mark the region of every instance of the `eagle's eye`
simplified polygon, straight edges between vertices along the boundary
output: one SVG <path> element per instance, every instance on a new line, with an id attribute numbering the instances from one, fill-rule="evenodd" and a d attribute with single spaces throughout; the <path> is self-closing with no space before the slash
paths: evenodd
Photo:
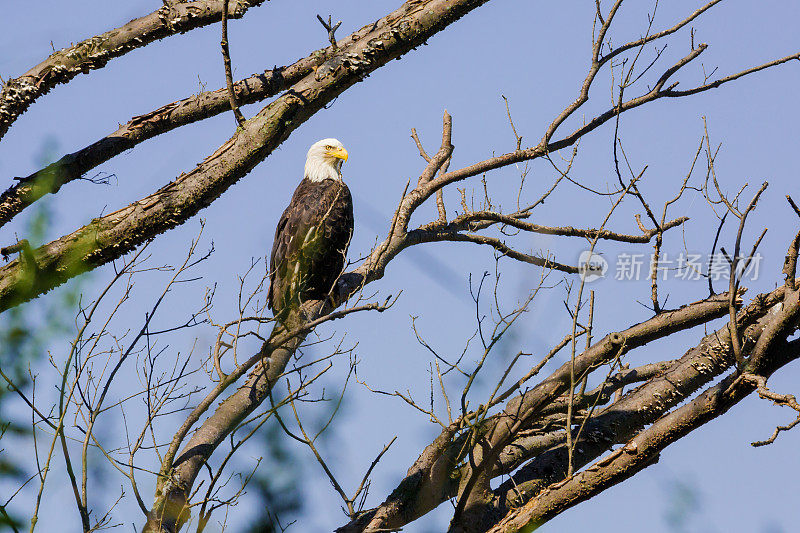
<path id="1" fill-rule="evenodd" d="M 325 148 L 326 151 L 329 151 L 333 149 L 334 148 L 330 145 L 326 145 Z"/>

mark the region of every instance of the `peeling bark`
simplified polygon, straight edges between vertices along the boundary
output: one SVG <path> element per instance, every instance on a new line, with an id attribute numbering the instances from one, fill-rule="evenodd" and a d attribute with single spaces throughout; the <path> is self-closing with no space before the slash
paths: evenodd
<path id="1" fill-rule="evenodd" d="M 634 475 L 658 459 L 658 454 L 670 444 L 725 413 L 732 407 L 755 390 L 755 385 L 732 374 L 716 385 L 711 387 L 687 404 L 671 412 L 640 433 L 624 447 L 567 480 L 553 485 L 519 509 L 513 511 L 488 532 L 495 533 L 530 531 L 569 508 Z M 800 345 L 796 340 L 786 344 L 780 341 L 764 353 L 766 359 L 754 367 L 760 375 L 769 376 L 779 368 L 800 357 Z"/>
<path id="2" fill-rule="evenodd" d="M 36 270 L 24 269 L 17 259 L 0 269 L 0 312 L 45 293 L 75 276 L 118 258 L 153 237 L 184 222 L 208 205 L 265 158 L 297 128 L 341 93 L 376 69 L 401 56 L 488 0 L 430 1 L 412 1 L 344 40 L 351 44 L 339 48 L 335 55 L 248 121 L 225 143 L 196 167 L 145 198 L 98 219 L 70 234 L 35 250 Z"/>
<path id="3" fill-rule="evenodd" d="M 117 28 L 95 36 L 53 53 L 45 60 L 18 77 L 8 80 L 0 94 L 0 140 L 4 136 L 12 124 L 36 100 L 58 84 L 67 83 L 81 73 L 86 73 L 104 67 L 108 61 L 160 39 L 214 23 L 221 20 L 223 0 L 197 0 L 190 2 L 182 1 L 170 2 L 153 12 Z M 239 0 L 230 3 L 229 18 L 241 18 L 249 8 L 262 4 L 264 0 Z"/>

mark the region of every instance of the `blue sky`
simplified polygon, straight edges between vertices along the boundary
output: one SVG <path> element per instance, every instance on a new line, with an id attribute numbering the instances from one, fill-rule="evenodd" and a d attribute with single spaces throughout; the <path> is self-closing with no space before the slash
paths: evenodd
<path id="1" fill-rule="evenodd" d="M 538 142 L 546 124 L 575 98 L 588 66 L 594 1 L 551 3 L 495 0 L 352 88 L 294 133 L 277 151 L 196 218 L 157 239 L 151 249 L 155 262 L 176 263 L 199 226 L 199 216 L 206 221 L 204 244 L 214 241 L 215 253 L 203 267 L 204 284 L 218 283 L 215 310 L 221 320 L 235 313 L 236 274 L 270 250 L 275 223 L 300 178 L 307 146 L 324 137 L 339 137 L 351 154 L 343 172 L 355 198 L 356 230 L 349 257 L 360 257 L 388 230 L 388 220 L 407 180 L 416 178 L 423 166 L 409 134 L 414 126 L 430 151 L 436 149 L 445 108 L 454 116 L 454 169 L 515 148 L 501 95 L 507 96 L 523 144 Z M 797 226 L 783 196 L 797 193 L 796 178 L 799 174 L 797 90 L 800 72 L 797 61 L 693 98 L 660 101 L 622 116 L 620 136 L 634 168 L 649 167 L 641 189 L 657 205 L 674 195 L 695 154 L 706 116 L 712 142 L 722 143 L 716 171 L 727 191 L 771 182 L 745 236 L 750 241 L 767 226 L 760 277 L 749 284 L 751 295 L 779 284 L 783 254 Z M 798 433 L 785 434 L 772 446 L 753 450 L 748 443 L 765 437 L 792 414 L 751 398 L 664 453 L 659 464 L 552 521 L 541 530 L 638 531 L 643 520 L 653 532 L 668 531 L 662 516 L 670 507 L 676 480 L 686 481 L 700 496 L 700 508 L 689 531 L 790 531 L 800 518 L 793 496 L 797 491 Z M 20 118 L 0 144 L 0 174 L 5 182 L 38 169 L 36 158 L 46 140 L 52 139 L 62 153 L 84 147 L 130 118 L 203 89 L 216 89 L 225 83 L 218 50 L 219 24 L 164 40 L 110 62 L 107 67 L 52 90 Z M 415 315 L 419 331 L 445 354 L 458 354 L 475 326 L 467 279 L 495 269 L 491 250 L 465 244 L 433 244 L 401 254 L 374 287 L 382 296 L 404 291 L 397 305 L 386 314 L 354 316 L 319 332 L 344 334 L 358 345 L 359 377 L 377 389 L 408 390 L 421 399 L 428 395 L 430 354 L 415 342 L 410 317 Z M 199 162 L 233 134 L 234 118 L 229 113 L 162 135 L 102 165 L 99 169 L 117 176 L 107 188 L 76 181 L 49 201 L 57 216 L 53 238 L 143 196 Z M 376 470 L 367 506 L 379 504 L 438 430 L 396 398 L 378 397 L 358 385 L 350 387 L 330 452 L 343 484 L 354 488 L 372 458 L 396 433 L 399 439 Z M 400 5 L 398 1 L 292 2 L 273 0 L 229 25 L 235 78 L 294 61 L 327 43 L 315 13 L 342 19 L 341 37 Z M 800 8 L 781 1 L 722 4 L 694 25 L 697 41 L 711 45 L 701 58 L 678 77 L 683 88 L 702 79 L 702 71 L 725 74 L 798 51 L 795 24 Z M 0 20 L 0 76 L 17 76 L 56 49 L 117 26 L 159 7 L 156 1 L 62 3 L 51 1 L 21 3 Z M 604 334 L 647 318 L 649 283 L 605 279 L 592 286 L 597 292 L 596 330 Z M 563 309 L 563 286 L 540 294 L 514 334 L 520 349 L 539 355 L 567 332 L 571 321 Z M 535 222 L 552 225 L 597 226 L 608 209 L 607 201 L 564 186 L 537 212 Z M 612 126 L 606 125 L 583 140 L 572 172 L 583 182 L 602 189 L 615 182 L 611 158 Z M 686 233 L 675 232 L 665 240 L 668 251 L 707 251 L 717 226 L 704 200 L 696 194 L 681 201 L 670 214 L 691 217 Z M 327 479 L 310 463 L 309 495 L 330 511 L 305 518 L 305 531 L 328 530 L 345 522 Z M 504 261 L 500 293 L 511 305 L 534 287 L 540 275 L 538 268 Z M 680 356 L 703 335 L 698 329 L 632 353 L 631 364 Z M 644 3 L 632 2 L 621 11 L 612 39 L 616 44 L 638 37 L 647 23 Z M 181 321 L 202 298 L 202 285 L 182 290 L 158 318 L 167 325 Z M 566 263 L 576 259 L 584 244 L 529 236 L 517 243 L 528 250 L 554 250 Z M 662 290 L 672 307 L 704 297 L 704 282 L 671 281 Z M 517 189 L 519 169 L 509 167 L 486 176 L 497 197 L 509 203 Z M 136 299 L 122 322 L 140 320 L 162 283 L 154 278 L 139 285 Z M 546 162 L 535 162 L 526 180 L 526 194 L 533 199 L 551 184 L 555 174 Z M 667 27 L 700 4 L 682 1 L 659 6 L 655 27 Z M 601 77 L 584 111 L 588 117 L 610 105 L 610 77 Z M 612 229 L 635 233 L 637 206 L 631 201 L 611 218 Z M 409 532 L 442 530 L 451 508 L 446 503 L 438 512 L 404 529 Z M 671 40 L 660 65 L 670 65 L 688 52 L 689 36 L 686 30 Z M 794 363 L 769 381 L 775 391 L 794 392 L 799 370 Z M 69 505 L 69 494 L 55 487 L 46 494 L 47 506 Z M 24 226 L 24 217 L 2 229 L 0 244 L 7 245 Z M 192 332 L 170 340 L 171 349 L 186 353 L 197 335 Z M 608 257 L 644 250 L 609 246 L 600 250 Z M 100 286 L 111 273 L 107 267 L 92 275 L 90 284 Z M 127 522 L 139 512 L 132 505 L 118 516 Z M 332 383 L 343 376 L 347 363 L 338 361 Z M 42 516 L 41 530 L 51 530 L 55 516 Z M 447 196 L 451 211 L 459 201 L 455 190 Z M 730 249 L 734 235 L 729 227 L 722 237 Z M 421 210 L 414 221 L 422 223 L 433 211 Z M 249 117 L 262 107 L 256 104 L 242 109 Z M 502 358 L 489 371 L 502 372 Z M 153 490 L 145 482 L 146 501 Z"/>

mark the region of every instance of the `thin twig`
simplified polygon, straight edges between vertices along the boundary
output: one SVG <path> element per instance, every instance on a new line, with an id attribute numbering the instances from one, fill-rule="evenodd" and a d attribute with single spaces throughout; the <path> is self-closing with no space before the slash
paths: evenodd
<path id="1" fill-rule="evenodd" d="M 338 21 L 334 26 L 332 23 L 332 18 L 329 14 L 327 24 L 325 21 L 318 13 L 317 18 L 322 25 L 328 33 L 328 39 L 335 51 L 338 47 L 337 42 L 335 37 L 335 33 L 337 29 L 342 25 L 342 21 Z"/>
<path id="2" fill-rule="evenodd" d="M 224 65 L 226 81 L 231 108 L 238 126 L 241 127 L 245 124 L 245 119 L 240 110 L 238 105 L 236 96 L 233 85 L 232 70 L 230 55 L 229 50 L 227 21 L 228 23 L 228 12 L 229 0 L 223 0 L 222 19 L 222 38 L 220 42 Z"/>

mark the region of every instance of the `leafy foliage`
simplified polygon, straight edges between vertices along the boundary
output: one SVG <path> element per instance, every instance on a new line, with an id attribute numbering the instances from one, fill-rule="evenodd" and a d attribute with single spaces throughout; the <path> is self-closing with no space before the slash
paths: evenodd
<path id="1" fill-rule="evenodd" d="M 0 379 L 3 385 L 0 389 L 0 484 L 15 482 L 17 486 L 30 477 L 31 473 L 24 470 L 3 450 L 17 437 L 32 438 L 32 430 L 28 421 L 10 416 L 9 405 L 14 395 L 14 387 L 21 389 L 30 388 L 34 379 L 30 371 L 45 355 L 52 344 L 65 338 L 72 331 L 72 317 L 79 302 L 81 286 L 87 279 L 82 278 L 55 292 L 54 298 L 41 299 L 30 305 L 15 307 L 6 311 L 0 325 L 0 369 L 4 375 Z M 46 242 L 56 218 L 46 197 L 33 208 L 26 223 L 24 236 L 34 247 Z M 10 494 L 0 501 L 0 526 L 21 527 L 21 519 L 6 509 Z M 40 155 L 36 159 L 36 165 L 48 165 L 58 152 L 56 143 L 51 138 L 43 143 Z M 13 388 L 7 381 L 14 383 Z"/>

